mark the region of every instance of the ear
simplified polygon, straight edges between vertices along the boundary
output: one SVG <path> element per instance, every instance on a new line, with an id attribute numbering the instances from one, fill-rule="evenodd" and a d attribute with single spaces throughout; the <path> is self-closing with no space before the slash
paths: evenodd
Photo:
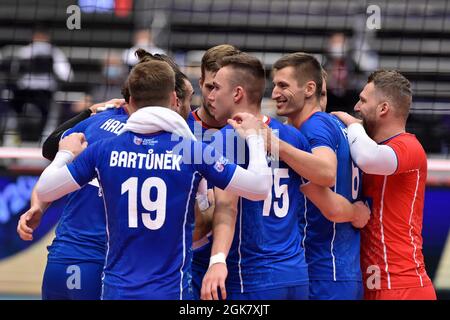
<path id="1" fill-rule="evenodd" d="M 177 96 L 175 91 L 172 91 L 170 95 L 170 108 L 174 111 L 178 113 L 179 113 L 180 107 L 179 109 L 179 104 L 178 102 L 179 100 Z"/>
<path id="2" fill-rule="evenodd" d="M 310 98 L 310 97 L 314 96 L 317 89 L 316 83 L 313 81 L 308 81 L 305 86 L 305 96 L 306 98 Z"/>
<path id="3" fill-rule="evenodd" d="M 204 79 L 201 77 L 200 76 L 198 83 L 199 83 L 199 87 L 202 88 L 203 87 Z"/>
<path id="4" fill-rule="evenodd" d="M 127 108 L 129 112 L 129 114 L 132 114 L 133 113 L 137 110 L 136 105 L 135 99 L 131 96 L 129 98 L 128 108 Z"/>
<path id="5" fill-rule="evenodd" d="M 383 101 L 378 107 L 380 117 L 381 116 L 385 116 L 390 111 L 391 107 L 388 101 Z"/>
<path id="6" fill-rule="evenodd" d="M 242 86 L 237 86 L 233 91 L 233 99 L 235 103 L 238 103 L 243 99 L 244 95 L 244 90 Z"/>

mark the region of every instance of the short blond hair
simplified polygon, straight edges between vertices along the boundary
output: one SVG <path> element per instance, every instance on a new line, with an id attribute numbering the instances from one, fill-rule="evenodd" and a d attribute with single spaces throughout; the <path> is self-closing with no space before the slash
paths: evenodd
<path id="1" fill-rule="evenodd" d="M 397 115 L 405 119 L 407 119 L 412 101 L 412 94 L 411 85 L 408 79 L 399 72 L 395 70 L 378 70 L 369 75 L 368 79 L 368 83 L 373 83 L 376 90 L 379 90 L 383 94 L 384 94 L 394 107 Z"/>

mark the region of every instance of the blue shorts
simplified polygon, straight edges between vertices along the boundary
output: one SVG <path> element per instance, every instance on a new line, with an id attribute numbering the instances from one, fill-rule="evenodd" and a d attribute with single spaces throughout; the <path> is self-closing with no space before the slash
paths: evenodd
<path id="1" fill-rule="evenodd" d="M 361 281 L 342 281 L 320 280 L 310 280 L 310 292 L 309 299 L 312 300 L 363 300 L 363 287 Z"/>
<path id="2" fill-rule="evenodd" d="M 44 274 L 42 286 L 42 300 L 99 300 L 101 296 L 103 264 L 92 262 L 85 262 L 73 264 L 67 264 L 48 262 Z"/>
<path id="3" fill-rule="evenodd" d="M 129 289 L 125 290 L 110 285 L 104 284 L 102 300 L 180 300 L 180 292 L 174 292 L 170 293 L 148 289 L 134 290 Z M 188 289 L 183 290 L 182 299 L 185 300 L 193 300 L 192 290 Z"/>
<path id="4" fill-rule="evenodd" d="M 227 292 L 227 300 L 308 300 L 309 294 L 309 284 L 299 285 L 295 286 L 272 289 L 267 289 L 259 291 L 243 293 L 235 293 Z"/>

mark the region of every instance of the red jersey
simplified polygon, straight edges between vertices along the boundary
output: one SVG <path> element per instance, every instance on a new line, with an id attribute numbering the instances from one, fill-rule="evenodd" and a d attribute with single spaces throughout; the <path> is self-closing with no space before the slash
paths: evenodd
<path id="1" fill-rule="evenodd" d="M 422 229 L 424 198 L 427 170 L 426 152 L 413 134 L 404 133 L 393 137 L 382 143 L 391 147 L 396 154 L 398 162 L 397 169 L 394 174 L 387 176 L 365 174 L 363 180 L 363 196 L 371 201 L 371 219 L 361 233 L 361 264 L 364 281 L 367 288 L 367 279 L 373 280 L 374 269 L 380 271 L 380 286 L 373 289 L 393 289 L 429 286 L 432 282 L 426 273 L 422 251 Z"/>

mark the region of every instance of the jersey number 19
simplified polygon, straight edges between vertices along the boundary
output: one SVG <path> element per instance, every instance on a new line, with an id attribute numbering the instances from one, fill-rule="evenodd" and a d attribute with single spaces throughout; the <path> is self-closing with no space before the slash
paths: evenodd
<path id="1" fill-rule="evenodd" d="M 140 196 L 143 209 L 150 211 L 142 213 L 142 220 L 145 227 L 151 230 L 156 230 L 162 227 L 165 221 L 166 213 L 166 208 L 167 188 L 165 182 L 161 179 L 157 177 L 150 177 L 145 180 L 140 191 Z M 131 228 L 138 228 L 138 177 L 132 177 L 121 184 L 121 194 L 128 193 L 128 226 Z M 156 188 L 157 196 L 153 202 L 150 197 L 151 188 Z M 156 215 L 153 220 L 149 212 L 156 211 Z"/>

